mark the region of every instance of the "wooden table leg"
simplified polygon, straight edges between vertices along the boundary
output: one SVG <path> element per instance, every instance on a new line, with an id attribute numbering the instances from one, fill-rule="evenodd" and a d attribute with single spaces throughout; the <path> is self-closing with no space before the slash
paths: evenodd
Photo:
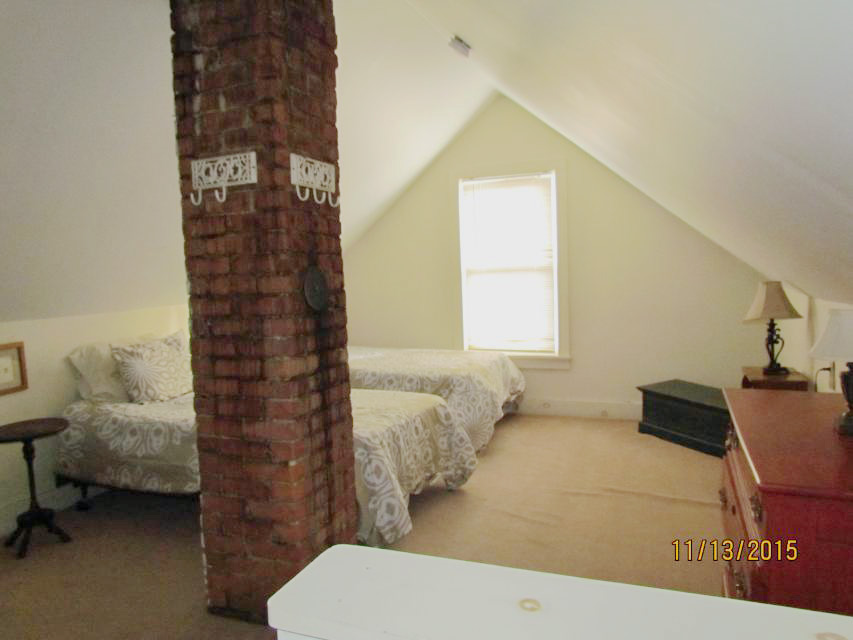
<path id="1" fill-rule="evenodd" d="M 63 543 L 71 542 L 71 537 L 54 522 L 54 510 L 47 508 L 42 508 L 37 501 L 33 463 L 35 453 L 32 439 L 23 439 L 23 454 L 27 464 L 30 495 L 30 509 L 17 517 L 17 528 L 4 543 L 7 548 L 15 544 L 16 540 L 21 537 L 20 543 L 17 554 L 18 559 L 25 558 L 31 537 L 32 529 L 36 526 L 45 526 L 48 532 L 58 536 Z"/>

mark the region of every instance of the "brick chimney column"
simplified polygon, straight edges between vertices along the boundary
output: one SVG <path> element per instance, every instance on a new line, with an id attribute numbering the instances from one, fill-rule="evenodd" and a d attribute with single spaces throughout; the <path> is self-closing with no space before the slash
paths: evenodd
<path id="1" fill-rule="evenodd" d="M 174 89 L 186 259 L 192 323 L 191 342 L 201 481 L 201 515 L 209 610 L 265 622 L 265 600 L 326 547 L 339 542 L 354 542 L 357 523 L 353 473 L 352 424 L 346 356 L 346 322 L 338 209 L 298 199 L 290 182 L 290 152 L 338 165 L 335 92 L 336 40 L 331 0 L 172 0 Z M 226 202 L 219 203 L 211 190 L 204 192 L 202 205 L 192 204 L 191 160 L 253 150 L 257 153 L 258 183 L 228 189 Z M 320 268 L 329 286 L 329 305 L 323 312 L 312 311 L 303 298 L 303 275 L 311 264 Z"/>

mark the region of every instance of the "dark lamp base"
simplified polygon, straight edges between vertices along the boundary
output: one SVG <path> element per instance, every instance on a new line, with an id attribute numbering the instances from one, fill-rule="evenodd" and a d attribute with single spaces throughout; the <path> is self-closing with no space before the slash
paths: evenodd
<path id="1" fill-rule="evenodd" d="M 782 366 L 777 363 L 773 363 L 773 364 L 763 368 L 763 373 L 766 375 L 788 375 L 790 372 L 788 368 Z"/>
<path id="2" fill-rule="evenodd" d="M 765 349 L 770 358 L 769 363 L 763 370 L 764 375 L 789 375 L 789 370 L 779 364 L 778 358 L 784 346 L 784 341 L 779 334 L 774 319 L 770 319 L 768 323 L 767 335 L 765 341 Z"/>
<path id="3" fill-rule="evenodd" d="M 841 416 L 837 428 L 839 433 L 846 436 L 853 436 L 853 362 L 847 362 L 848 369 L 840 374 L 841 389 L 849 410 Z"/>
<path id="4" fill-rule="evenodd" d="M 839 434 L 846 436 L 853 436 L 853 411 L 848 411 L 840 417 L 837 427 Z"/>

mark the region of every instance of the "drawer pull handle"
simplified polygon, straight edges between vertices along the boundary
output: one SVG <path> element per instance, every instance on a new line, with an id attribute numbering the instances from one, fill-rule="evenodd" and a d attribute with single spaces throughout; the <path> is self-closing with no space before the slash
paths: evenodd
<path id="1" fill-rule="evenodd" d="M 731 425 L 727 432 L 725 442 L 725 450 L 730 451 L 738 448 L 739 444 L 737 435 Z"/>
<path id="2" fill-rule="evenodd" d="M 759 494 L 753 494 L 750 498 L 750 506 L 753 517 L 756 522 L 759 523 L 762 521 L 763 515 L 763 507 L 760 498 Z"/>
<path id="3" fill-rule="evenodd" d="M 724 487 L 718 490 L 719 499 L 722 510 L 726 510 L 728 503 L 727 493 Z"/>
<path id="4" fill-rule="evenodd" d="M 743 571 L 736 569 L 733 571 L 734 589 L 736 598 L 741 599 L 745 599 L 747 591 L 746 580 Z"/>

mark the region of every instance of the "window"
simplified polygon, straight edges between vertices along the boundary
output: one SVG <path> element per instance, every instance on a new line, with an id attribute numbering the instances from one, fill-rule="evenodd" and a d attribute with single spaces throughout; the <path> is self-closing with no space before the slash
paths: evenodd
<path id="1" fill-rule="evenodd" d="M 556 199 L 555 172 L 465 180 L 460 180 L 460 238 L 461 250 L 464 348 L 557 355 L 559 351 L 558 339 Z"/>

